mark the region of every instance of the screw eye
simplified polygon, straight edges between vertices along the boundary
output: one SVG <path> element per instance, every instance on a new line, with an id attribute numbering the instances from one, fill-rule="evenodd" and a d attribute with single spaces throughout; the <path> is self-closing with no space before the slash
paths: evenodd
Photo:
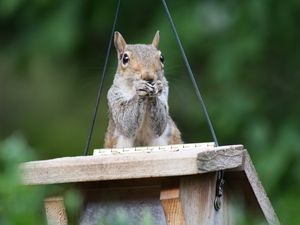
<path id="1" fill-rule="evenodd" d="M 160 58 L 161 63 L 164 63 L 164 57 L 161 53 Z"/>
<path id="2" fill-rule="evenodd" d="M 124 53 L 122 60 L 123 65 L 124 64 L 127 64 L 129 62 L 129 58 L 128 54 Z"/>

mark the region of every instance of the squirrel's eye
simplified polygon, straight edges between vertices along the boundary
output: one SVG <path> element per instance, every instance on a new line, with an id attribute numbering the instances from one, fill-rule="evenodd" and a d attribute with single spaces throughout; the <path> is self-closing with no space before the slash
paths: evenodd
<path id="1" fill-rule="evenodd" d="M 164 57 L 161 53 L 160 58 L 161 63 L 164 63 Z"/>
<path id="2" fill-rule="evenodd" d="M 122 60 L 123 64 L 127 64 L 129 62 L 129 58 L 128 54 L 125 53 L 123 56 Z"/>

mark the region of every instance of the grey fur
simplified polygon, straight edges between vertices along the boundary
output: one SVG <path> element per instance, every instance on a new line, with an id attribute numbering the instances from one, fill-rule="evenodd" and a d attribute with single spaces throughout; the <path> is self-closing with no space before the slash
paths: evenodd
<path id="1" fill-rule="evenodd" d="M 138 129 L 140 125 L 143 120 L 143 113 L 145 110 L 145 103 L 141 96 L 136 95 L 132 98 L 128 100 L 127 98 L 122 95 L 122 93 L 117 85 L 113 85 L 109 90 L 108 95 L 109 109 L 116 127 L 120 132 L 124 136 L 129 138 L 135 136 Z"/>
<path id="2" fill-rule="evenodd" d="M 168 116 L 167 106 L 162 103 L 158 98 L 153 98 L 151 99 L 150 99 L 148 107 L 149 107 L 150 116 L 151 122 L 150 120 L 151 127 L 154 132 L 155 136 L 157 137 L 161 136 L 165 129 L 167 124 L 167 114 Z"/>
<path id="3" fill-rule="evenodd" d="M 179 130 L 169 115 L 168 106 L 168 83 L 164 75 L 164 66 L 160 61 L 160 51 L 153 45 L 138 44 L 130 45 L 124 46 L 124 52 L 120 52 L 118 47 L 118 53 L 119 59 L 117 72 L 112 85 L 108 92 L 108 102 L 110 114 L 110 123 L 106 138 L 106 147 L 128 147 L 150 145 L 164 145 L 172 143 L 182 143 Z M 127 63 L 123 64 L 122 59 L 122 54 L 128 54 L 130 61 Z M 123 40 L 115 39 L 116 43 L 123 43 Z M 119 48 L 122 50 L 122 46 Z"/>
<path id="4" fill-rule="evenodd" d="M 124 93 L 122 88 L 118 84 L 119 80 L 124 78 L 117 74 L 114 83 L 111 87 L 108 92 L 108 101 L 110 113 L 117 129 L 124 136 L 129 138 L 136 137 L 138 132 L 142 127 L 142 125 L 146 123 L 151 125 L 152 130 L 155 137 L 159 137 L 163 132 L 167 124 L 168 106 L 159 99 L 158 96 L 148 97 L 145 95 L 152 91 L 148 83 L 142 80 L 136 82 L 137 94 L 130 99 L 127 98 L 127 93 Z M 165 81 L 163 86 L 161 87 L 163 95 L 168 95 L 168 86 L 166 80 Z M 156 87 L 154 84 L 153 91 L 155 92 Z M 128 81 L 132 82 L 132 86 L 134 86 L 134 81 Z"/>

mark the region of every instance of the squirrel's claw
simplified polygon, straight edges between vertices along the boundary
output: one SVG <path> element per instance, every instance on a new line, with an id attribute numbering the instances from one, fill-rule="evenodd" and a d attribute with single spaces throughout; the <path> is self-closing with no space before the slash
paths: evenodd
<path id="1" fill-rule="evenodd" d="M 156 83 L 155 82 L 153 86 L 155 90 L 155 95 L 157 96 L 161 94 L 163 89 L 163 85 L 161 81 L 159 79 Z"/>
<path id="2" fill-rule="evenodd" d="M 137 95 L 142 96 L 146 96 L 150 94 L 153 90 L 153 88 L 150 84 L 145 81 L 139 81 L 136 85 L 136 89 Z"/>
<path id="3" fill-rule="evenodd" d="M 139 81 L 136 85 L 136 89 L 137 95 L 142 96 L 156 97 L 157 96 L 161 94 L 163 89 L 163 85 L 161 81 L 157 81 L 154 83 L 152 83 L 152 84 L 146 81 Z"/>

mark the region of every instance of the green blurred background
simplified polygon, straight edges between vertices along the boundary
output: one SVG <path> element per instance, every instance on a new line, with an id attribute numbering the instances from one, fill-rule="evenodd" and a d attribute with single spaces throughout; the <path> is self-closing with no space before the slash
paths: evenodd
<path id="1" fill-rule="evenodd" d="M 262 181 L 277 213 L 283 224 L 300 224 L 300 162 L 299 138 L 300 134 L 300 91 L 300 1 L 260 0 L 243 1 L 239 0 L 188 0 L 168 1 L 173 18 L 202 93 L 221 145 L 243 143 L 249 151 Z M 0 140 L 3 144 L 2 153 L 8 144 L 11 149 L 22 149 L 26 152 L 29 145 L 37 160 L 65 156 L 82 155 L 88 132 L 105 55 L 114 15 L 116 1 L 44 0 L 0 0 Z M 204 142 L 212 140 L 201 110 L 194 93 L 180 54 L 160 1 L 148 1 L 126 0 L 121 3 L 121 12 L 117 27 L 128 43 L 150 43 L 156 31 L 160 30 L 161 38 L 160 47 L 166 58 L 165 72 L 170 85 L 169 105 L 171 114 L 182 132 L 185 142 Z M 116 53 L 112 49 L 104 90 L 93 137 L 91 149 L 102 147 L 108 116 L 106 102 L 106 93 L 112 81 L 116 67 Z M 5 154 L 0 165 L 3 179 L 5 172 Z M 24 160 L 33 159 L 24 156 Z"/>

